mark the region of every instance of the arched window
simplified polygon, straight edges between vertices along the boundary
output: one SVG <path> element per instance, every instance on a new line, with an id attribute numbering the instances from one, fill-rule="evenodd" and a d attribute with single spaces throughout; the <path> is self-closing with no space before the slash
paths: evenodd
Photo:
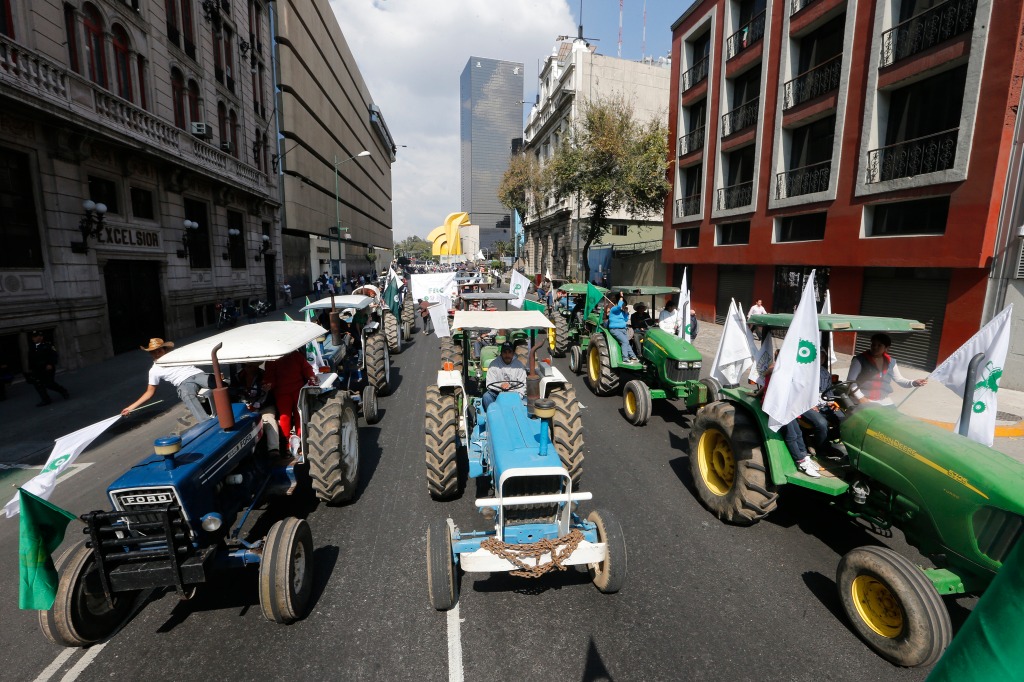
<path id="1" fill-rule="evenodd" d="M 85 37 L 86 59 L 88 66 L 90 80 L 104 88 L 107 88 L 107 81 L 104 38 L 104 25 L 101 15 L 94 5 L 87 3 L 83 6 Z"/>
<path id="2" fill-rule="evenodd" d="M 0 34 L 4 35 L 12 39 L 15 39 L 15 32 L 11 5 L 13 0 L 0 0 Z"/>
<path id="3" fill-rule="evenodd" d="M 130 48 L 128 36 L 124 28 L 118 24 L 114 24 L 111 29 L 117 89 L 117 94 L 124 99 L 133 101 L 132 93 Z"/>
<path id="4" fill-rule="evenodd" d="M 229 142 L 227 128 L 228 122 L 226 105 L 222 102 L 218 102 L 217 108 L 218 116 L 218 129 L 219 139 L 223 149 Z"/>
<path id="5" fill-rule="evenodd" d="M 80 73 L 80 68 L 78 48 L 78 34 L 76 22 L 76 11 L 73 5 L 66 3 L 63 5 L 66 39 L 67 43 L 70 68 L 76 73 Z"/>
<path id="6" fill-rule="evenodd" d="M 148 104 L 146 90 L 146 81 L 145 60 L 142 54 L 136 56 L 138 85 L 140 98 L 139 103 L 143 109 L 148 109 Z"/>
<path id="7" fill-rule="evenodd" d="M 185 129 L 186 125 L 185 110 L 185 82 L 182 72 L 176 68 L 171 68 L 171 75 L 172 95 L 175 126 L 181 129 Z"/>
<path id="8" fill-rule="evenodd" d="M 199 102 L 200 94 L 198 83 L 194 80 L 190 80 L 188 84 L 188 99 L 190 122 L 199 122 L 200 120 Z"/>
<path id="9" fill-rule="evenodd" d="M 255 130 L 255 135 L 252 147 L 254 164 L 258 170 L 265 170 L 265 169 L 262 163 L 261 152 L 261 130 L 258 126 Z"/>
<path id="10" fill-rule="evenodd" d="M 261 135 L 261 155 L 263 167 L 266 169 L 269 169 L 267 156 L 269 145 L 269 139 L 267 133 L 263 132 Z"/>
<path id="11" fill-rule="evenodd" d="M 189 52 L 189 46 L 192 45 L 192 52 L 194 53 L 194 38 L 193 25 L 192 0 L 179 0 L 181 7 L 181 28 L 184 36 L 186 48 L 186 52 Z M 194 54 L 190 54 L 194 59 Z"/>
<path id="12" fill-rule="evenodd" d="M 238 127 L 238 118 L 233 108 L 229 113 L 229 121 L 231 149 L 231 154 L 237 158 L 239 154 L 238 147 L 237 131 Z"/>

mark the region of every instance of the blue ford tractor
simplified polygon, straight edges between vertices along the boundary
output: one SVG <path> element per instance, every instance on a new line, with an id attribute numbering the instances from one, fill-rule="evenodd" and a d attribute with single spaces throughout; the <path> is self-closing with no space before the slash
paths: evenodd
<path id="1" fill-rule="evenodd" d="M 129 615 L 143 590 L 169 588 L 189 600 L 217 569 L 259 567 L 259 599 L 264 617 L 282 624 L 302 618 L 312 590 L 313 540 L 307 521 L 291 516 L 278 521 L 261 537 L 252 537 L 253 511 L 273 497 L 294 494 L 307 484 L 324 503 L 340 503 L 353 500 L 358 480 L 359 451 L 356 408 L 344 393 L 334 389 L 335 374 L 318 374 L 316 384 L 302 388 L 298 402 L 302 437 L 293 437 L 285 457 L 268 454 L 261 413 L 243 402 L 232 402 L 220 376 L 220 363 L 261 362 L 278 358 L 325 333 L 318 325 L 299 322 L 266 322 L 238 328 L 172 351 L 158 361 L 163 366 L 212 363 L 219 387 L 213 390 L 216 417 L 193 426 L 181 435 L 157 439 L 153 451 L 110 484 L 107 491 L 112 509 L 83 514 L 85 540 L 68 549 L 58 560 L 59 584 L 53 608 L 39 612 L 40 629 L 53 642 L 67 646 L 87 646 L 108 637 Z"/>
<path id="2" fill-rule="evenodd" d="M 535 340 L 538 328 L 545 334 L 530 350 L 525 402 L 511 382 L 485 410 L 480 396 L 468 393 L 464 375 L 446 362 L 438 377 L 438 383 L 428 387 L 425 422 L 427 486 L 432 498 L 447 499 L 459 494 L 459 471 L 465 469 L 485 495 L 474 502 L 484 517 L 495 522 L 491 530 L 461 531 L 450 518 L 431 523 L 427 532 L 428 590 L 432 606 L 440 611 L 452 608 L 458 600 L 458 571 L 477 572 L 507 571 L 519 576 L 534 577 L 570 566 L 586 566 L 596 587 L 605 593 L 617 592 L 625 583 L 627 558 L 621 526 L 609 511 L 594 511 L 585 519 L 575 512 L 579 502 L 591 499 L 591 493 L 578 491 L 583 459 L 581 419 L 574 389 L 554 366 L 536 361 L 535 351 L 547 342 L 546 330 L 553 326 L 540 311 L 508 312 L 457 312 L 452 325 L 468 340 L 470 331 L 491 329 L 528 330 Z M 495 348 L 481 348 L 483 370 L 496 357 Z"/>

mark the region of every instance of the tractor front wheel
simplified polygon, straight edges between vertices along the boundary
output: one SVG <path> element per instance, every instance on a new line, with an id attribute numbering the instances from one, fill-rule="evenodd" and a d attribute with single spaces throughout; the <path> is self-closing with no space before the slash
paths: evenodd
<path id="1" fill-rule="evenodd" d="M 570 383 L 550 387 L 546 397 L 555 403 L 555 414 L 551 421 L 551 440 L 562 463 L 570 475 L 574 490 L 580 486 L 583 470 L 583 442 L 582 421 L 574 388 Z"/>
<path id="2" fill-rule="evenodd" d="M 390 366 L 387 342 L 384 334 L 378 332 L 365 337 L 365 347 L 364 351 L 366 375 L 368 383 L 374 385 L 379 395 L 386 396 L 390 390 Z"/>
<path id="3" fill-rule="evenodd" d="M 556 309 L 552 315 L 553 329 L 549 330 L 550 349 L 552 357 L 564 357 L 570 345 L 569 330 L 568 323 L 565 317 Z"/>
<path id="4" fill-rule="evenodd" d="M 721 385 L 719 381 L 712 377 L 706 377 L 699 380 L 700 383 L 704 385 L 707 391 L 707 399 L 705 404 L 721 401 Z"/>
<path id="5" fill-rule="evenodd" d="M 568 356 L 569 358 L 569 368 L 572 373 L 578 375 L 582 372 L 582 352 L 580 346 L 574 344 L 569 350 Z"/>
<path id="6" fill-rule="evenodd" d="M 619 376 L 611 366 L 610 352 L 607 339 L 604 333 L 596 332 L 591 337 L 587 357 L 587 384 L 594 393 L 599 396 L 611 395 L 619 390 L 620 386 Z"/>
<path id="7" fill-rule="evenodd" d="M 313 542 L 308 522 L 294 517 L 288 517 L 273 524 L 266 538 L 259 570 L 259 598 L 263 615 L 269 620 L 279 623 L 291 623 L 302 617 L 311 594 L 313 583 Z"/>
<path id="8" fill-rule="evenodd" d="M 752 525 L 776 508 L 778 495 L 766 469 L 761 441 L 751 417 L 729 402 L 716 402 L 706 405 L 697 412 L 692 425 L 689 438 L 691 473 L 701 502 L 720 519 L 740 525 Z"/>
<path id="9" fill-rule="evenodd" d="M 924 572 L 905 557 L 887 548 L 874 546 L 865 546 L 850 551 L 840 560 L 836 580 L 843 607 L 857 634 L 882 657 L 897 665 L 908 667 L 930 665 L 938 659 L 950 642 L 953 633 L 950 618 L 939 594 Z"/>
<path id="10" fill-rule="evenodd" d="M 624 585 L 627 574 L 627 551 L 621 526 L 615 516 L 607 510 L 594 510 L 588 517 L 588 521 L 595 524 L 599 543 L 606 544 L 606 556 L 603 561 L 589 565 L 589 572 L 594 585 L 602 592 L 608 594 L 618 592 Z"/>
<path id="11" fill-rule="evenodd" d="M 367 425 L 372 425 L 378 423 L 381 418 L 378 407 L 377 396 L 377 389 L 372 385 L 368 385 L 364 387 L 361 396 L 361 405 L 363 417 Z"/>
<path id="12" fill-rule="evenodd" d="M 310 476 L 314 492 L 319 499 L 329 504 L 337 504 L 353 500 L 358 482 L 359 460 L 359 443 L 356 411 L 352 402 L 340 395 L 334 395 L 325 402 L 321 408 L 314 412 L 307 427 L 307 446 Z"/>
<path id="13" fill-rule="evenodd" d="M 432 607 L 439 611 L 447 611 L 454 607 L 458 600 L 458 585 L 449 526 L 445 520 L 433 521 L 428 527 L 426 542 L 428 585 L 428 595 Z"/>
<path id="14" fill-rule="evenodd" d="M 82 541 L 62 554 L 56 563 L 59 574 L 59 579 L 55 601 L 50 610 L 38 612 L 39 626 L 46 638 L 57 644 L 72 647 L 88 646 L 106 638 L 118 628 L 130 613 L 139 591 L 112 593 L 112 607 L 107 601 L 103 591 L 93 551 Z"/>
<path id="15" fill-rule="evenodd" d="M 623 393 L 623 410 L 628 421 L 635 426 L 644 426 L 651 416 L 652 408 L 652 400 L 649 387 L 642 381 L 634 379 L 626 383 Z"/>
<path id="16" fill-rule="evenodd" d="M 443 392 L 436 386 L 427 386 L 425 420 L 426 456 L 426 474 L 428 490 L 433 499 L 449 499 L 455 496 L 459 488 L 458 459 L 459 450 L 457 437 L 458 425 L 457 398 L 453 393 Z"/>

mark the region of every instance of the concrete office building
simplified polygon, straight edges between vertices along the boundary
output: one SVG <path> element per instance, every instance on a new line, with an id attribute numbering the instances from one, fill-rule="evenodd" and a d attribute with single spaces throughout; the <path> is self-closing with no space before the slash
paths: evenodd
<path id="1" fill-rule="evenodd" d="M 474 56 L 469 59 L 460 79 L 461 110 L 460 121 L 461 156 L 461 210 L 469 214 L 472 223 L 480 226 L 480 249 L 487 253 L 495 241 L 510 241 L 514 238 L 512 211 L 502 205 L 498 198 L 498 189 L 508 164 L 513 145 L 522 139 L 522 104 L 524 81 L 523 64 Z"/>
<path id="2" fill-rule="evenodd" d="M 275 281 L 280 275 L 277 179 L 271 174 L 267 130 L 272 130 L 270 33 L 265 4 L 259 0 L 148 2 L 133 0 L 0 0 L 0 202 L 4 215 L 0 223 L 0 356 L 17 376 L 24 364 L 27 330 L 39 328 L 58 345 L 62 369 L 78 368 L 136 348 L 151 337 L 178 338 L 213 322 L 215 303 L 226 298 L 275 297 Z"/>
<path id="3" fill-rule="evenodd" d="M 368 273 L 380 263 L 389 263 L 393 250 L 391 165 L 395 159 L 396 147 L 379 108 L 375 105 L 327 0 L 284 0 L 272 3 L 278 64 L 277 118 L 281 138 L 273 161 L 280 170 L 285 277 L 296 293 L 309 291 L 314 279 L 326 271 L 344 276 Z"/>

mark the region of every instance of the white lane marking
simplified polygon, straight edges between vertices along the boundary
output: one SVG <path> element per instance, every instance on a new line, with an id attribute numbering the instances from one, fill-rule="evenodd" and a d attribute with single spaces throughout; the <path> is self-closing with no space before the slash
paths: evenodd
<path id="1" fill-rule="evenodd" d="M 463 682 L 464 678 L 463 661 L 460 628 L 461 621 L 459 604 L 457 602 L 455 607 L 447 612 L 448 652 L 449 682 Z"/>
<path id="2" fill-rule="evenodd" d="M 108 643 L 108 640 L 89 648 L 86 652 L 64 676 L 60 682 L 74 682 L 79 676 L 85 670 Z"/>
<path id="3" fill-rule="evenodd" d="M 67 661 L 78 650 L 73 648 L 64 648 L 50 664 L 35 678 L 34 682 L 47 682 Z"/>

